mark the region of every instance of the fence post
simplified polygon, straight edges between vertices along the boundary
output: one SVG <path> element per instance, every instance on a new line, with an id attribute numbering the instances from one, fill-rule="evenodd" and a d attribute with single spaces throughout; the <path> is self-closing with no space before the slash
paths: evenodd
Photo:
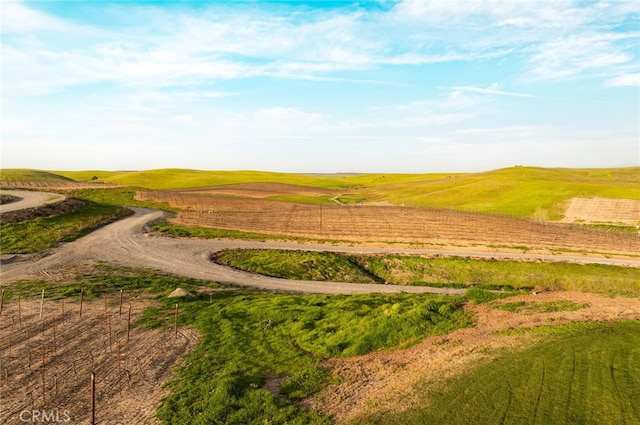
<path id="1" fill-rule="evenodd" d="M 3 289 L 1 290 L 0 301 L 0 315 L 1 315 L 3 308 L 4 300 L 5 290 Z"/>
<path id="2" fill-rule="evenodd" d="M 127 337 L 126 341 L 129 342 L 130 334 L 131 316 L 131 309 L 132 309 L 131 305 L 129 305 L 128 312 L 128 318 L 127 333 Z"/>
<path id="3" fill-rule="evenodd" d="M 84 289 L 81 289 L 80 305 L 79 316 L 82 317 L 83 297 L 84 299 Z"/>
<path id="4" fill-rule="evenodd" d="M 178 327 L 178 304 L 176 303 L 175 307 L 175 311 L 174 328 L 174 335 L 177 339 Z"/>
<path id="5" fill-rule="evenodd" d="M 44 299 L 45 293 L 45 289 L 42 289 L 41 302 L 40 307 L 39 318 L 42 318 L 43 311 Z"/>
<path id="6" fill-rule="evenodd" d="M 91 425 L 95 425 L 95 373 L 92 372 L 91 375 L 90 383 L 91 401 L 91 418 L 90 423 Z"/>

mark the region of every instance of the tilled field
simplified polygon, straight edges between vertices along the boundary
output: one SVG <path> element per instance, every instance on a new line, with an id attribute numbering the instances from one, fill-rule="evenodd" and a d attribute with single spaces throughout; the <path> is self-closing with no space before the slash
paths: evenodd
<path id="1" fill-rule="evenodd" d="M 146 192 L 143 198 L 166 201 L 184 210 L 172 221 L 179 224 L 264 233 L 326 239 L 366 242 L 401 242 L 431 244 L 451 244 L 460 243 L 484 245 L 521 246 L 533 248 L 564 249 L 627 253 L 640 253 L 640 239 L 636 235 L 586 228 L 570 224 L 544 222 L 462 211 L 386 206 L 309 205 L 286 202 L 200 194 L 188 196 L 183 191 L 173 197 L 165 193 Z"/>
<path id="2" fill-rule="evenodd" d="M 600 223 L 621 223 L 631 225 L 636 225 L 640 224 L 640 200 L 624 199 L 611 199 L 594 197 L 596 198 L 574 198 L 570 201 L 566 211 L 564 221 L 569 222 Z"/>
<path id="3" fill-rule="evenodd" d="M 55 420 L 76 424 L 89 423 L 91 412 L 90 375 L 95 372 L 95 408 L 96 422 L 102 424 L 137 424 L 158 423 L 154 418 L 155 407 L 166 394 L 161 385 L 170 377 L 170 372 L 184 354 L 196 344 L 198 336 L 194 330 L 181 328 L 176 337 L 173 330 L 148 330 L 132 326 L 128 335 L 129 304 L 132 310 L 132 323 L 152 301 L 144 298 L 127 299 L 121 314 L 117 296 L 83 303 L 81 316 L 79 299 L 45 301 L 42 318 L 40 318 L 40 300 L 12 300 L 4 305 L 0 319 L 0 424 L 17 424 L 54 416 Z"/>

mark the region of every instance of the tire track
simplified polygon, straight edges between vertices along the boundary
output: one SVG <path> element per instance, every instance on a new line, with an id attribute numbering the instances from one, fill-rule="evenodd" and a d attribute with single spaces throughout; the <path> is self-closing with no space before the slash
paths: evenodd
<path id="1" fill-rule="evenodd" d="M 242 272 L 214 264 L 210 260 L 210 255 L 224 249 L 242 248 L 300 250 L 371 254 L 438 255 L 445 256 L 563 262 L 570 261 L 581 263 L 621 265 L 640 267 L 640 260 L 572 256 L 436 250 L 341 246 L 230 240 L 204 240 L 173 238 L 146 233 L 148 226 L 170 215 L 161 211 L 139 208 L 134 208 L 134 215 L 108 225 L 71 243 L 64 244 L 56 249 L 37 256 L 20 256 L 2 268 L 2 280 L 6 281 L 47 272 L 65 266 L 93 260 L 112 262 L 125 266 L 151 268 L 181 276 L 214 281 L 229 285 L 298 293 L 349 294 L 364 293 L 396 293 L 400 292 L 417 293 L 460 294 L 466 292 L 460 289 L 374 284 L 356 284 L 344 282 L 325 282 L 284 280 Z"/>

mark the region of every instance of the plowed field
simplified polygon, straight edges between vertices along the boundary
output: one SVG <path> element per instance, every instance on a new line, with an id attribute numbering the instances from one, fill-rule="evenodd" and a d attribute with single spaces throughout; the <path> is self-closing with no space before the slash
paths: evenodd
<path id="1" fill-rule="evenodd" d="M 565 213 L 565 217 L 563 221 L 568 222 L 599 223 L 621 223 L 631 225 L 640 225 L 640 200 L 599 198 L 572 198 Z"/>
<path id="2" fill-rule="evenodd" d="M 53 412 L 61 422 L 68 417 L 67 423 L 88 423 L 91 414 L 90 375 L 93 371 L 96 376 L 96 424 L 154 424 L 155 407 L 166 394 L 162 386 L 181 357 L 195 346 L 198 336 L 194 330 L 181 328 L 176 338 L 172 329 L 167 331 L 147 330 L 133 326 L 127 341 L 128 305 L 132 305 L 132 321 L 139 317 L 143 309 L 154 302 L 144 298 L 128 299 L 121 315 L 117 296 L 84 303 L 81 317 L 78 299 L 46 301 L 43 315 L 40 319 L 40 300 L 5 302 L 0 321 L 0 423 L 6 425 L 31 422 L 35 411 L 49 415 Z"/>
<path id="3" fill-rule="evenodd" d="M 484 245 L 521 246 L 534 248 L 585 250 L 632 253 L 640 252 L 640 239 L 634 235 L 602 230 L 590 229 L 571 224 L 543 222 L 463 211 L 386 206 L 356 205 L 314 205 L 259 199 L 179 192 L 147 192 L 139 194 L 141 199 L 166 202 L 184 210 L 172 221 L 179 224 L 248 231 L 261 233 L 364 242 L 396 242 L 449 245 L 458 243 Z"/>

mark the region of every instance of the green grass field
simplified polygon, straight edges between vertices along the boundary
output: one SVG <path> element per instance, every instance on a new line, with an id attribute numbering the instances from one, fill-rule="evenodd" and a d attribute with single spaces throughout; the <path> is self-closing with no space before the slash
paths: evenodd
<path id="1" fill-rule="evenodd" d="M 567 424 L 601 425 L 640 424 L 640 321 L 614 323 L 581 323 L 541 329 L 546 335 L 542 341 L 524 349 L 504 353 L 443 384 L 426 382 L 415 389 L 421 396 L 420 406 L 401 413 L 379 416 L 374 413 L 355 420 L 351 424 L 448 424 L 452 425 L 461 424 L 539 424 L 544 425 Z"/>
<path id="2" fill-rule="evenodd" d="M 490 302 L 501 295 L 478 288 L 578 290 L 639 295 L 640 285 L 636 269 L 610 266 L 437 258 L 433 259 L 397 256 L 364 257 L 322 253 L 266 251 L 226 251 L 219 259 L 236 267 L 285 278 L 394 283 L 399 285 L 472 286 L 465 297 L 440 297 L 410 294 L 335 296 L 281 294 L 244 290 L 231 290 L 185 297 L 180 302 L 182 325 L 194 325 L 203 337 L 168 387 L 170 393 L 158 410 L 158 418 L 166 424 L 329 424 L 330 419 L 300 407 L 299 402 L 331 382 L 322 360 L 407 347 L 432 334 L 445 334 L 462 327 L 473 326 L 474 318 L 463 310 L 464 303 Z M 169 189 L 252 182 L 277 182 L 337 189 L 345 202 L 382 201 L 417 206 L 467 209 L 523 217 L 558 218 L 564 202 L 575 196 L 640 199 L 640 168 L 579 170 L 516 167 L 483 173 L 406 175 L 388 174 L 342 175 L 302 175 L 246 171 L 230 172 L 187 170 L 49 172 L 30 170 L 0 170 L 1 180 L 51 181 L 94 180 L 127 185 L 119 189 L 81 191 L 74 194 L 91 201 L 81 212 L 2 226 L 1 253 L 37 252 L 85 234 L 105 222 L 127 214 L 121 205 L 170 208 L 133 200 L 136 188 Z M 524 337 L 519 329 L 502 337 L 523 339 L 522 349 L 493 353 L 487 361 L 444 383 L 425 381 L 414 389 L 421 399 L 420 407 L 391 415 L 372 410 L 353 424 L 640 424 L 640 322 L 621 322 L 607 324 L 591 323 L 541 328 Z M 159 306 L 147 311 L 137 325 L 151 327 L 166 326 L 161 319 L 175 304 L 164 297 L 178 285 L 194 292 L 200 287 L 218 285 L 155 273 L 98 265 L 99 273 L 77 276 L 54 286 L 43 280 L 5 284 L 7 302 L 12 296 L 37 297 L 43 287 L 54 298 L 77 297 L 82 288 L 89 298 L 121 289 L 157 293 Z M 569 311 L 583 307 L 574 303 L 515 303 L 488 304 L 524 315 L 548 311 Z M 276 238 L 269 236 L 158 224 L 156 229 L 184 236 Z M 328 202 L 327 198 L 294 197 L 285 200 L 300 202 Z M 279 382 L 276 395 L 264 386 L 275 379 Z"/>
<path id="3" fill-rule="evenodd" d="M 594 197 L 640 199 L 640 167 L 613 169 L 552 169 L 532 167 L 513 167 L 476 173 L 418 174 L 380 174 L 316 175 L 279 173 L 252 171 L 212 171 L 173 169 L 121 172 L 97 171 L 63 171 L 49 172 L 5 169 L 0 172 L 0 180 L 11 180 L 50 181 L 56 179 L 88 181 L 97 176 L 99 181 L 134 187 L 165 190 L 256 182 L 276 182 L 331 189 L 343 192 L 339 198 L 345 202 L 387 201 L 399 205 L 423 207 L 452 208 L 520 217 L 557 220 L 561 217 L 565 202 L 574 197 Z M 329 202 L 327 198 L 297 197 L 283 199 L 307 203 Z"/>
<path id="4" fill-rule="evenodd" d="M 4 224 L 0 236 L 0 254 L 19 254 L 39 252 L 57 246 L 59 243 L 74 240 L 108 223 L 131 214 L 131 211 L 119 206 L 100 204 L 88 200 L 86 205 L 79 211 L 55 216 L 43 217 L 21 222 Z"/>
<path id="5" fill-rule="evenodd" d="M 328 419 L 297 407 L 296 402 L 327 385 L 329 377 L 321 366 L 323 358 L 359 355 L 385 348 L 396 348 L 413 343 L 431 334 L 442 334 L 471 324 L 472 318 L 462 312 L 460 298 L 406 295 L 310 296 L 235 291 L 214 294 L 212 300 L 208 297 L 180 304 L 184 323 L 193 323 L 203 334 L 202 341 L 188 358 L 186 366 L 179 371 L 178 379 L 169 385 L 171 394 L 158 411 L 159 418 L 166 423 L 208 424 L 213 423 L 242 424 L 261 423 L 284 424 L 329 423 Z M 282 378 L 278 396 L 263 387 L 268 378 L 277 376 Z"/>
<path id="6" fill-rule="evenodd" d="M 415 285 L 461 287 L 477 287 L 495 289 L 579 290 L 610 293 L 620 292 L 640 294 L 640 281 L 637 269 L 625 267 L 592 264 L 586 265 L 566 263 L 541 263 L 489 260 L 476 260 L 460 258 L 428 258 L 408 256 L 369 256 L 316 252 L 265 250 L 227 250 L 216 255 L 217 262 L 247 271 L 288 279 L 311 280 L 369 283 L 384 283 L 403 285 Z"/>

